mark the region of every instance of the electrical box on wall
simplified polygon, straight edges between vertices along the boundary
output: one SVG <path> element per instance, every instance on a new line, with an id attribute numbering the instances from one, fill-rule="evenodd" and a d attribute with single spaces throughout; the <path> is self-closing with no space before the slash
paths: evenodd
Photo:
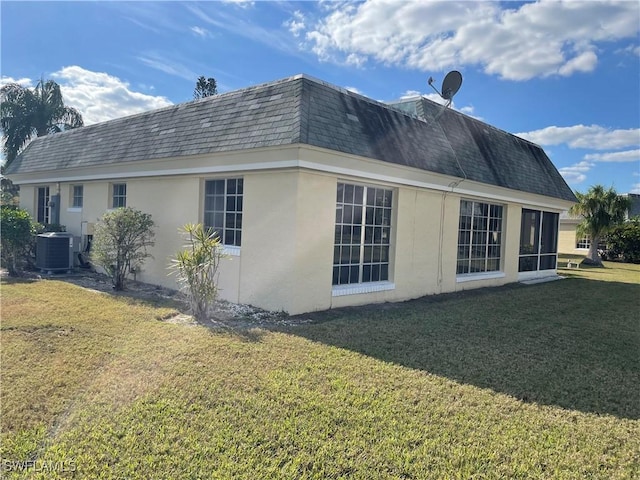
<path id="1" fill-rule="evenodd" d="M 92 235 L 94 234 L 94 230 L 95 224 L 91 222 L 82 222 L 81 227 L 82 231 L 81 232 L 82 235 Z"/>

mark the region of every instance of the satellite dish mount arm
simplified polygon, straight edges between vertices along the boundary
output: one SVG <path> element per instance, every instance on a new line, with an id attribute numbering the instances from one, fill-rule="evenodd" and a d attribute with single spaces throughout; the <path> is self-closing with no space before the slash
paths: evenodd
<path id="1" fill-rule="evenodd" d="M 434 80 L 433 77 L 429 77 L 428 81 L 428 85 L 432 87 L 440 97 L 447 101 L 446 102 L 443 108 L 430 123 L 438 120 L 444 112 L 452 103 L 453 98 L 460 88 L 462 83 L 462 76 L 459 72 L 454 70 L 448 73 L 443 81 L 442 88 L 440 92 L 433 84 Z"/>

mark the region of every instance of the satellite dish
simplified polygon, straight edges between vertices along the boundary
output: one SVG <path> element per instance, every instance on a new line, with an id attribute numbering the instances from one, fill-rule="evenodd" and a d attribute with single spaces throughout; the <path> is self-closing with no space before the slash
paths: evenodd
<path id="1" fill-rule="evenodd" d="M 457 93 L 461 86 L 462 82 L 462 76 L 460 72 L 455 70 L 448 73 L 445 77 L 443 81 L 442 87 L 442 91 L 441 95 L 444 99 L 449 100 Z"/>
<path id="2" fill-rule="evenodd" d="M 447 108 L 449 108 L 453 101 L 453 97 L 460 89 L 462 82 L 462 76 L 460 72 L 455 70 L 448 73 L 444 78 L 441 92 L 436 89 L 433 85 L 434 79 L 429 76 L 428 83 L 446 102 L 440 112 L 428 123 L 429 125 L 439 119 Z"/>
<path id="3" fill-rule="evenodd" d="M 430 76 L 428 80 L 428 84 L 445 100 L 450 104 L 454 95 L 458 92 L 461 86 L 462 82 L 462 76 L 460 72 L 455 70 L 448 73 L 445 77 L 443 81 L 441 92 L 436 89 L 433 85 L 434 79 Z"/>

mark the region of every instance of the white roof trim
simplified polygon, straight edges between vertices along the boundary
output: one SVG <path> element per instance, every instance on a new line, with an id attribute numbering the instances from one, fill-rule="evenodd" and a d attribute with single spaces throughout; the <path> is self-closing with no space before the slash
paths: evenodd
<path id="1" fill-rule="evenodd" d="M 131 172 L 113 173 L 102 173 L 83 175 L 64 175 L 39 178 L 35 180 L 20 180 L 16 179 L 13 183 L 20 185 L 25 184 L 90 181 L 95 180 L 107 180 L 165 176 L 216 174 L 220 173 L 299 168 L 336 174 L 340 176 L 347 176 L 382 182 L 416 187 L 445 192 L 449 192 L 467 196 L 473 196 L 508 203 L 519 203 L 558 210 L 566 209 L 571 203 L 561 199 L 556 202 L 540 201 L 527 201 L 521 197 L 499 193 L 489 193 L 471 188 L 474 182 L 469 180 L 462 182 L 463 187 L 458 186 L 453 188 L 447 185 L 409 179 L 400 177 L 374 173 L 364 170 L 347 168 L 321 163 L 296 159 L 267 162 L 238 164 L 214 165 L 202 167 L 166 169 Z M 542 195 L 521 192 L 526 195 Z M 542 197 L 549 200 L 554 197 Z"/>

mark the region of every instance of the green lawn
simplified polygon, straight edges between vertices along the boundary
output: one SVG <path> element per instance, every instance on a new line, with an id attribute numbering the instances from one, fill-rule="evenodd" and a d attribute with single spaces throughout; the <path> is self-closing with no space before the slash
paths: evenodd
<path id="1" fill-rule="evenodd" d="M 313 323 L 270 330 L 222 331 L 163 321 L 178 313 L 171 305 L 160 306 L 95 292 L 58 281 L 6 282 L 2 285 L 2 334 L 1 451 L 3 478 L 457 478 L 638 478 L 640 474 L 640 317 L 640 266 L 606 263 L 607 268 L 564 271 L 570 279 L 529 286 L 513 286 L 430 297 L 410 302 L 339 310 L 309 315 Z"/>

